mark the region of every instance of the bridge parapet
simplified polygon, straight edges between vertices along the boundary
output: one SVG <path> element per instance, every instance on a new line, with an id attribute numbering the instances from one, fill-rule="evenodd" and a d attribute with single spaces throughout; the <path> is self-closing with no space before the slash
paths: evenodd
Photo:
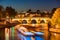
<path id="1" fill-rule="evenodd" d="M 27 17 L 26 18 L 22 18 L 16 19 L 12 19 L 12 21 L 18 21 L 22 23 L 24 19 L 27 23 L 25 24 L 31 24 L 31 21 L 34 20 L 36 21 L 36 24 L 40 24 L 42 20 L 46 23 L 49 23 L 47 22 L 52 20 L 49 18 L 45 18 L 35 17 L 31 18 Z"/>

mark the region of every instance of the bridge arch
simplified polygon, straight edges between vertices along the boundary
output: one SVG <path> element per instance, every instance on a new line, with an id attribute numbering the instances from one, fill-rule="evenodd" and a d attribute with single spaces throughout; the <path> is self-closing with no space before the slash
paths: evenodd
<path id="1" fill-rule="evenodd" d="M 22 24 L 27 24 L 27 20 L 22 20 Z"/>
<path id="2" fill-rule="evenodd" d="M 33 19 L 32 21 L 31 19 L 31 24 L 36 24 L 37 23 L 35 19 Z"/>

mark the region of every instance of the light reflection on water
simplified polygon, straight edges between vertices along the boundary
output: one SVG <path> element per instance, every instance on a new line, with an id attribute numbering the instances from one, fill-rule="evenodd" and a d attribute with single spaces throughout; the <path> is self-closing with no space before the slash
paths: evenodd
<path id="1" fill-rule="evenodd" d="M 59 33 L 55 33 L 51 32 L 50 35 L 50 40 L 60 40 L 60 34 Z"/>
<path id="2" fill-rule="evenodd" d="M 47 40 L 60 40 L 60 34 L 58 33 L 50 32 L 47 30 L 42 30 L 44 33 L 44 39 Z M 19 37 L 17 37 L 17 32 L 16 30 L 14 36 L 15 37 L 17 38 L 13 38 L 16 40 L 18 38 L 19 40 Z"/>
<path id="3" fill-rule="evenodd" d="M 49 40 L 49 34 L 48 30 L 43 30 L 44 34 L 43 38 L 45 39 L 43 40 Z M 18 38 L 20 38 L 19 36 Z"/>

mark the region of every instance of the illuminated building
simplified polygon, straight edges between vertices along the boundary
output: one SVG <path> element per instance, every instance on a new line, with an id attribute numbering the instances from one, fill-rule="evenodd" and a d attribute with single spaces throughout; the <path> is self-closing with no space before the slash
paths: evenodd
<path id="1" fill-rule="evenodd" d="M 50 40 L 60 40 L 60 8 L 57 8 L 53 15 L 51 20 L 52 26 L 50 29 L 50 37 L 51 35 Z"/>

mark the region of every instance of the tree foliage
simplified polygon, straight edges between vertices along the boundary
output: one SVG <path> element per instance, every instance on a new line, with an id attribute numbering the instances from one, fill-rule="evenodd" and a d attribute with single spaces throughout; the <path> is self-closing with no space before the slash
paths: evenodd
<path id="1" fill-rule="evenodd" d="M 2 16 L 3 6 L 0 5 L 0 19 Z"/>
<path id="2" fill-rule="evenodd" d="M 6 7 L 6 15 L 10 17 L 13 17 L 18 13 L 15 11 L 16 10 L 11 7 Z"/>

